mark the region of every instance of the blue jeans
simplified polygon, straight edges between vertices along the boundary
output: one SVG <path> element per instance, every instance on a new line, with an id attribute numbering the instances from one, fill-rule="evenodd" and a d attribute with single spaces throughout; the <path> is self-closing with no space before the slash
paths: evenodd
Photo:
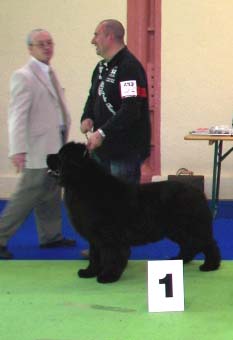
<path id="1" fill-rule="evenodd" d="M 91 157 L 96 160 L 106 171 L 114 176 L 122 179 L 128 182 L 133 183 L 138 183 L 140 182 L 141 174 L 141 165 L 142 163 L 140 157 L 131 158 L 126 160 L 106 160 L 100 159 L 94 152 Z"/>

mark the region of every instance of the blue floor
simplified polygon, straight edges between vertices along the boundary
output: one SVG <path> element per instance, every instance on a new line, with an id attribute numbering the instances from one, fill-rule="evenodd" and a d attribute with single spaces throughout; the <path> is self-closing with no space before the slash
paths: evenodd
<path id="1" fill-rule="evenodd" d="M 14 259 L 57 259 L 81 259 L 80 252 L 83 249 L 88 247 L 88 243 L 73 230 L 67 217 L 66 211 L 63 205 L 62 209 L 63 219 L 63 229 L 65 237 L 77 239 L 77 246 L 73 248 L 41 249 L 39 248 L 34 217 L 32 213 L 17 232 L 10 240 L 8 246 L 9 250 L 14 254 Z M 233 260 L 233 201 L 221 201 L 219 204 L 218 213 L 214 221 L 214 234 L 221 250 L 222 258 L 228 260 Z M 132 250 L 131 259 L 149 259 L 153 260 L 162 259 L 167 259 L 176 255 L 178 248 L 176 244 L 168 240 L 164 240 L 162 241 L 144 246 L 133 247 Z M 6 201 L 0 201 L 0 212 L 6 204 Z M 202 254 L 196 258 L 198 258 L 198 259 L 202 258 Z"/>

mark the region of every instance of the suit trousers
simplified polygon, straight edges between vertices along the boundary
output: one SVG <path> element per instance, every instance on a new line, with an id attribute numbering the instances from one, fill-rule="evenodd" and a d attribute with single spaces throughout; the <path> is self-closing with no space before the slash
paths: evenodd
<path id="1" fill-rule="evenodd" d="M 0 218 L 0 245 L 5 246 L 10 238 L 12 237 L 33 209 L 34 211 L 39 241 L 40 244 L 57 241 L 63 239 L 62 232 L 61 201 L 61 189 L 57 184 L 55 178 L 47 174 L 47 168 L 42 169 L 24 169 L 15 192 L 10 199 Z"/>

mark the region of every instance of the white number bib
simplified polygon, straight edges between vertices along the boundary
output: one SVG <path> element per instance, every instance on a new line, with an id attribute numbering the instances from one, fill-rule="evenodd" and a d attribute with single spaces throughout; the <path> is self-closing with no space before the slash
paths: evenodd
<path id="1" fill-rule="evenodd" d="M 136 80 L 128 80 L 130 81 L 126 81 L 120 82 L 121 96 L 122 98 L 131 97 L 136 97 L 137 95 L 137 85 Z"/>

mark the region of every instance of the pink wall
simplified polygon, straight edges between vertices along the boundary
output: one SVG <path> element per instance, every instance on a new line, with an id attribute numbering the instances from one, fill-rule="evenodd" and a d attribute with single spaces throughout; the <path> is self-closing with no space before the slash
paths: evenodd
<path id="1" fill-rule="evenodd" d="M 161 163 L 160 140 L 161 110 L 161 0 L 147 0 L 143 1 L 139 0 L 127 0 L 127 44 L 130 50 L 137 56 L 144 66 L 147 72 L 149 88 L 149 100 L 151 116 L 152 132 L 151 146 L 152 146 L 150 158 L 145 163 L 142 169 L 142 181 L 150 181 L 153 175 L 161 175 Z"/>

